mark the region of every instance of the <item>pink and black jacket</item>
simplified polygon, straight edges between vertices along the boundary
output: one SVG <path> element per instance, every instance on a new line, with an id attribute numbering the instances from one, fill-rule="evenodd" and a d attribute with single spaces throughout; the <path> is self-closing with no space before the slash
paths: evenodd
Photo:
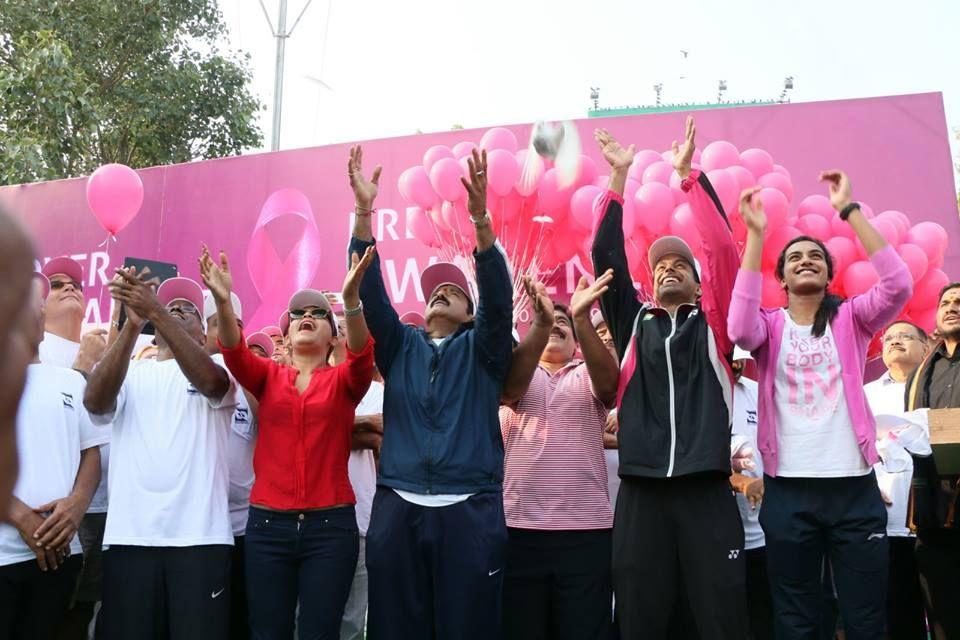
<path id="1" fill-rule="evenodd" d="M 708 472 L 730 474 L 730 448 L 733 377 L 730 366 L 733 346 L 727 335 L 727 317 L 739 261 L 731 230 L 717 196 L 705 174 L 695 169 L 682 184 L 694 214 L 697 229 L 702 240 L 700 274 L 703 295 L 697 305 L 680 305 L 674 317 L 655 304 L 642 302 L 653 297 L 636 290 L 629 272 L 622 228 L 622 196 L 609 190 L 597 201 L 598 210 L 603 212 L 592 247 L 592 258 L 597 275 L 612 267 L 615 278 L 601 299 L 601 311 L 614 339 L 622 365 L 617 401 L 619 423 L 619 476 L 628 477 L 666 478 Z"/>

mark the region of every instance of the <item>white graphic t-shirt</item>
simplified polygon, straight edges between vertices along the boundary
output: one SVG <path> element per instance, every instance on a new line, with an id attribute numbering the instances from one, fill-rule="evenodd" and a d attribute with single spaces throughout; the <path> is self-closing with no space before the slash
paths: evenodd
<path id="1" fill-rule="evenodd" d="M 871 469 L 860 451 L 845 399 L 840 360 L 832 329 L 828 326 L 822 337 L 812 336 L 812 327 L 795 324 L 784 309 L 784 327 L 775 380 L 775 402 L 777 422 L 778 475 L 789 477 L 844 477 L 866 475 Z"/>

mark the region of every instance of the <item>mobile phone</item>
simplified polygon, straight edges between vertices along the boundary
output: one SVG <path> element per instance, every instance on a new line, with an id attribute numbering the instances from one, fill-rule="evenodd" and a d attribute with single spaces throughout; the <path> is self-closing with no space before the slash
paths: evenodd
<path id="1" fill-rule="evenodd" d="M 125 257 L 124 262 L 124 268 L 134 267 L 139 274 L 144 268 L 148 268 L 150 272 L 147 279 L 157 278 L 161 283 L 170 278 L 177 277 L 178 269 L 176 264 L 132 257 Z M 118 323 L 121 330 L 127 319 L 125 308 L 121 307 Z M 155 335 L 155 329 L 151 323 L 147 323 L 144 327 L 141 333 Z"/>

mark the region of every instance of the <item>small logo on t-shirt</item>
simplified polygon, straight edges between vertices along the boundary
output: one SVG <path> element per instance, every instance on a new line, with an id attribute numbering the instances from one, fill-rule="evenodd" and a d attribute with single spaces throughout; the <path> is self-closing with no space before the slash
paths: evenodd
<path id="1" fill-rule="evenodd" d="M 747 410 L 746 420 L 748 424 L 755 425 L 757 424 L 757 410 Z"/>
<path id="2" fill-rule="evenodd" d="M 69 409 L 74 410 L 73 397 L 70 393 L 61 392 L 63 406 Z"/>
<path id="3" fill-rule="evenodd" d="M 190 395 L 198 395 L 199 392 L 196 388 L 192 383 L 188 383 L 187 390 L 187 394 Z"/>
<path id="4" fill-rule="evenodd" d="M 244 408 L 237 408 L 234 417 L 234 421 L 239 424 L 248 424 L 249 420 L 248 413 L 248 409 Z"/>

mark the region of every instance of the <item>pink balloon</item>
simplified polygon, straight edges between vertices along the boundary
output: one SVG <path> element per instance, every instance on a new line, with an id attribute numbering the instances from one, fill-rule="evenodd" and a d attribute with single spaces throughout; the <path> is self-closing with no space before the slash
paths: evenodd
<path id="1" fill-rule="evenodd" d="M 744 167 L 738 165 L 734 165 L 725 170 L 736 179 L 738 187 L 738 197 L 740 192 L 757 184 L 757 183 L 752 173 Z"/>
<path id="2" fill-rule="evenodd" d="M 737 180 L 728 170 L 720 169 L 707 172 L 707 176 L 715 191 L 725 212 L 729 212 L 738 208 L 738 204 L 740 192 Z"/>
<path id="3" fill-rule="evenodd" d="M 422 165 L 416 165 L 405 170 L 398 179 L 398 189 L 404 198 L 427 211 L 440 201 L 439 196 L 434 192 L 428 176 Z"/>
<path id="4" fill-rule="evenodd" d="M 521 174 L 514 186 L 520 195 L 525 197 L 530 195 L 536 193 L 540 181 L 546 169 L 543 159 L 537 153 L 529 154 L 529 150 L 522 150 L 516 154 L 517 163 L 521 170 Z M 525 181 L 522 172 L 526 165 L 528 158 L 530 163 L 529 174 Z"/>
<path id="5" fill-rule="evenodd" d="M 661 160 L 651 164 L 644 170 L 641 181 L 644 185 L 650 182 L 658 182 L 664 184 L 668 184 L 674 169 L 671 163 L 666 161 Z"/>
<path id="6" fill-rule="evenodd" d="M 731 166 L 740 164 L 740 155 L 736 146 L 729 142 L 725 141 L 716 141 L 707 145 L 702 154 L 701 159 L 701 163 L 705 171 L 711 171 L 717 169 L 723 169 Z"/>
<path id="7" fill-rule="evenodd" d="M 897 247 L 899 243 L 899 236 L 897 227 L 895 223 L 887 219 L 882 219 L 874 218 L 871 222 L 873 226 L 880 235 L 884 237 L 888 244 Z"/>
<path id="8" fill-rule="evenodd" d="M 433 225 L 428 216 L 421 208 L 407 209 L 407 227 L 412 235 L 426 245 L 432 247 L 439 244 L 437 240 Z"/>
<path id="9" fill-rule="evenodd" d="M 636 220 L 635 206 L 633 200 L 624 200 L 623 207 L 622 228 L 625 238 L 631 237 L 634 233 L 637 227 Z"/>
<path id="10" fill-rule="evenodd" d="M 861 202 L 860 205 L 860 209 L 866 219 L 872 219 L 876 216 L 873 210 L 868 204 Z"/>
<path id="11" fill-rule="evenodd" d="M 699 253 L 699 249 L 702 242 L 698 231 L 695 224 L 692 210 L 689 204 L 685 203 L 676 207 L 673 213 L 670 223 L 670 231 L 672 235 L 678 236 L 685 240 L 695 254 Z"/>
<path id="12" fill-rule="evenodd" d="M 652 234 L 663 234 L 668 228 L 675 205 L 670 188 L 655 181 L 641 186 L 636 193 L 634 201 L 640 224 Z"/>
<path id="13" fill-rule="evenodd" d="M 771 272 L 764 274 L 762 279 L 761 300 L 762 307 L 769 308 L 783 307 L 786 303 L 786 294 L 780 282 L 779 282 Z"/>
<path id="14" fill-rule="evenodd" d="M 675 207 L 689 202 L 689 198 L 687 194 L 680 189 L 676 188 L 671 188 L 671 192 L 674 199 Z"/>
<path id="15" fill-rule="evenodd" d="M 478 147 L 475 143 L 468 141 L 463 141 L 456 144 L 452 149 L 453 156 L 458 160 L 465 157 L 471 156 L 473 150 L 478 149 Z"/>
<path id="16" fill-rule="evenodd" d="M 863 294 L 879 281 L 879 277 L 872 263 L 865 261 L 858 261 L 847 267 L 843 276 L 843 283 L 844 289 L 848 297 L 850 297 Z"/>
<path id="17" fill-rule="evenodd" d="M 757 182 L 760 186 L 772 188 L 779 190 L 785 195 L 788 201 L 792 201 L 794 193 L 794 188 L 790 178 L 780 173 L 775 172 L 771 172 L 760 177 Z"/>
<path id="18" fill-rule="evenodd" d="M 538 207 L 540 211 L 554 217 L 559 212 L 568 208 L 570 200 L 574 192 L 573 186 L 566 187 L 561 189 L 558 184 L 558 178 L 556 169 L 550 169 L 544 175 L 540 182 L 538 193 L 539 203 Z"/>
<path id="19" fill-rule="evenodd" d="M 578 159 L 577 168 L 574 183 L 577 187 L 591 184 L 599 177 L 599 171 L 595 162 L 587 156 L 581 155 Z"/>
<path id="20" fill-rule="evenodd" d="M 830 222 L 821 216 L 814 214 L 807 214 L 798 218 L 797 224 L 797 228 L 801 233 L 821 240 L 825 242 L 832 237 L 832 230 Z"/>
<path id="21" fill-rule="evenodd" d="M 763 176 L 774 171 L 774 165 L 772 156 L 767 151 L 757 148 L 751 148 L 742 152 L 739 157 L 740 163 L 752 173 L 758 180 Z"/>
<path id="22" fill-rule="evenodd" d="M 847 222 L 840 219 L 839 214 L 835 212 L 831 218 L 831 227 L 835 237 L 845 237 L 853 240 L 856 236 L 856 235 L 852 228 Z"/>
<path id="23" fill-rule="evenodd" d="M 938 305 L 939 300 L 939 294 L 943 287 L 950 283 L 950 278 L 941 270 L 937 268 L 929 268 L 926 274 L 915 284 L 912 298 L 908 306 L 908 311 L 913 312 L 912 309 L 923 309 Z"/>
<path id="24" fill-rule="evenodd" d="M 501 149 L 508 151 L 512 154 L 517 152 L 518 143 L 515 135 L 508 129 L 501 127 L 496 127 L 487 131 L 482 137 L 480 141 L 480 148 L 485 149 L 489 152 L 490 150 Z"/>
<path id="25" fill-rule="evenodd" d="M 442 199 L 449 202 L 454 202 L 464 199 L 466 195 L 466 191 L 461 182 L 461 178 L 465 175 L 458 161 L 451 157 L 439 159 L 433 166 L 429 173 L 431 186 Z"/>
<path id="26" fill-rule="evenodd" d="M 875 220 L 886 220 L 893 224 L 897 230 L 898 242 L 906 242 L 909 233 L 910 225 L 906 215 L 898 211 L 888 210 L 876 215 Z"/>
<path id="27" fill-rule="evenodd" d="M 782 174 L 792 181 L 792 177 L 789 171 L 784 167 L 778 164 L 773 164 L 773 171 Z"/>
<path id="28" fill-rule="evenodd" d="M 465 205 L 460 202 L 453 202 L 447 201 L 442 204 L 441 209 L 441 214 L 447 226 L 455 232 L 465 233 L 471 224 L 467 219 L 468 215 Z"/>
<path id="29" fill-rule="evenodd" d="M 456 158 L 452 150 L 448 147 L 444 145 L 436 145 L 429 148 L 424 154 L 422 163 L 425 170 L 429 175 L 431 172 L 433 167 L 439 160 L 447 158 L 452 159 L 456 159 Z"/>
<path id="30" fill-rule="evenodd" d="M 625 184 L 624 191 L 624 198 L 628 200 L 634 200 L 636 194 L 639 189 L 642 185 L 639 181 L 632 179 L 628 177 Z"/>
<path id="31" fill-rule="evenodd" d="M 829 200 L 826 196 L 819 194 L 806 196 L 800 203 L 797 208 L 797 213 L 802 216 L 809 214 L 819 215 L 828 221 L 832 220 L 835 212 Z"/>
<path id="32" fill-rule="evenodd" d="M 662 157 L 656 152 L 650 149 L 643 149 L 636 153 L 632 164 L 628 171 L 628 177 L 642 182 L 643 173 L 651 164 L 662 161 Z"/>
<path id="33" fill-rule="evenodd" d="M 913 322 L 929 333 L 931 333 L 936 329 L 937 311 L 937 307 L 935 303 L 934 306 L 917 311 L 912 311 L 911 316 Z"/>
<path id="34" fill-rule="evenodd" d="M 138 173 L 124 165 L 114 163 L 101 166 L 88 178 L 86 186 L 86 196 L 89 207 L 100 225 L 111 235 L 115 235 L 129 224 L 138 213 L 143 201 L 143 185 Z"/>
<path id="35" fill-rule="evenodd" d="M 501 200 L 500 213 L 501 220 L 505 223 L 511 222 L 519 215 L 523 201 L 523 197 L 515 191 L 507 195 Z"/>
<path id="36" fill-rule="evenodd" d="M 778 227 L 772 227 L 769 235 L 765 238 L 763 248 L 762 259 L 764 266 L 772 269 L 776 264 L 780 254 L 787 245 L 793 240 L 803 234 L 797 229 L 790 226 L 783 225 Z"/>
<path id="37" fill-rule="evenodd" d="M 937 258 L 942 259 L 947 245 L 948 239 L 947 232 L 942 226 L 934 222 L 920 222 L 912 227 L 908 233 L 908 242 L 917 245 L 926 252 L 928 258 L 932 263 Z"/>
<path id="38" fill-rule="evenodd" d="M 788 202 L 785 195 L 778 190 L 770 188 L 763 188 L 758 194 L 767 217 L 768 223 L 768 228 L 775 229 L 785 223 L 788 217 Z"/>
<path id="39" fill-rule="evenodd" d="M 834 267 L 834 279 L 836 279 L 852 264 L 857 260 L 857 250 L 853 241 L 843 236 L 830 238 L 824 242 L 832 259 Z"/>
<path id="40" fill-rule="evenodd" d="M 437 204 L 428 211 L 428 215 L 440 231 L 449 231 L 449 227 L 442 215 L 442 204 Z"/>
<path id="41" fill-rule="evenodd" d="M 521 169 L 513 153 L 503 149 L 495 149 L 488 152 L 487 161 L 488 185 L 495 194 L 502 197 L 510 193 L 520 176 Z"/>
<path id="42" fill-rule="evenodd" d="M 908 267 L 915 282 L 919 281 L 925 274 L 928 268 L 929 262 L 926 253 L 919 247 L 915 245 L 905 243 L 900 245 L 897 249 L 898 254 Z"/>
<path id="43" fill-rule="evenodd" d="M 593 228 L 595 214 L 594 209 L 595 201 L 602 193 L 601 189 L 593 185 L 586 185 L 578 189 L 573 195 L 570 202 L 570 220 L 573 227 L 584 232 L 591 232 Z"/>

